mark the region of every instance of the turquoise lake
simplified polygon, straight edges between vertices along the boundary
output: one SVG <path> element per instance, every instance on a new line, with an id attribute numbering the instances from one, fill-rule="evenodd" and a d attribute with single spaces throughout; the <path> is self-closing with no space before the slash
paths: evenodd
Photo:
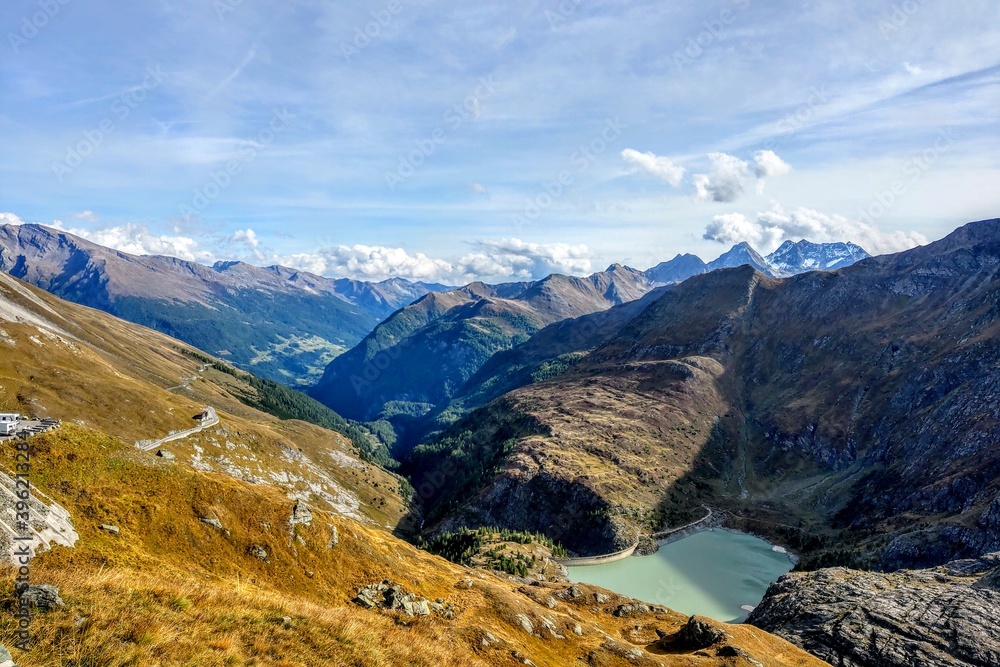
<path id="1" fill-rule="evenodd" d="M 792 569 L 793 565 L 787 554 L 775 551 L 771 544 L 754 536 L 717 529 L 695 534 L 660 548 L 656 554 L 640 557 L 635 556 L 608 564 L 569 568 L 570 581 L 595 585 L 647 602 L 663 605 L 681 613 L 702 615 L 726 622 L 738 622 L 745 619 L 749 612 L 742 607 L 758 605 L 769 584 Z"/>

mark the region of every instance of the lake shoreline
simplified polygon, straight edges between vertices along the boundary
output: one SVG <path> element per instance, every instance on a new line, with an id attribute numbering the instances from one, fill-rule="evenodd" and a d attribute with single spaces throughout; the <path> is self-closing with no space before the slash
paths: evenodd
<path id="1" fill-rule="evenodd" d="M 653 604 L 659 604 L 683 613 L 706 615 L 723 622 L 740 623 L 763 597 L 769 585 L 793 569 L 795 560 L 785 549 L 755 535 L 720 525 L 707 526 L 699 525 L 697 530 L 681 538 L 673 536 L 654 558 L 626 559 L 594 566 L 570 567 L 567 574 L 570 581 L 590 583 Z"/>
<path id="2" fill-rule="evenodd" d="M 664 538 L 655 539 L 650 535 L 641 536 L 639 541 L 641 546 L 629 557 L 654 555 L 662 547 L 702 532 L 710 531 L 717 528 L 731 533 L 752 536 L 769 544 L 776 553 L 780 553 L 787 556 L 793 567 L 797 566 L 801 560 L 801 556 L 786 546 L 775 542 L 772 536 L 735 528 L 727 525 L 730 513 L 725 510 L 711 509 L 711 515 L 704 518 L 709 520 L 703 522 L 699 520 L 681 528 Z M 642 546 L 649 545 L 650 541 L 656 545 L 655 549 L 649 548 L 643 549 Z"/>

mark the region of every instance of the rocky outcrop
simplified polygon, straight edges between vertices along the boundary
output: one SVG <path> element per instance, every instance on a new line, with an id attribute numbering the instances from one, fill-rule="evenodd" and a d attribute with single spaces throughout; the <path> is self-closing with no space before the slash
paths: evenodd
<path id="1" fill-rule="evenodd" d="M 691 616 L 688 622 L 677 634 L 675 643 L 687 648 L 696 650 L 709 647 L 726 639 L 726 632 L 714 626 L 707 619 Z"/>
<path id="2" fill-rule="evenodd" d="M 454 618 L 454 607 L 442 599 L 432 602 L 405 591 L 402 587 L 389 580 L 383 580 L 382 582 L 369 585 L 361 588 L 353 601 L 360 606 L 369 609 L 382 609 L 401 612 L 407 616 L 429 616 L 432 610 L 444 618 Z"/>
<path id="3" fill-rule="evenodd" d="M 57 546 L 73 547 L 79 539 L 71 520 L 70 513 L 23 477 L 5 469 L 0 469 L 0 512 L 10 520 L 0 522 L 0 559 L 5 559 L 15 564 L 25 555 L 24 548 L 34 556 Z"/>
<path id="4" fill-rule="evenodd" d="M 0 667 L 16 667 L 13 661 L 13 659 L 8 649 L 4 646 L 0 644 Z"/>
<path id="5" fill-rule="evenodd" d="M 995 667 L 1000 661 L 1000 552 L 977 559 L 954 561 L 944 566 L 922 570 L 904 570 L 892 573 L 863 572 L 839 568 L 786 575 L 772 585 L 747 622 L 784 638 L 837 667 L 908 667 L 919 665 L 962 667 Z"/>
<path id="6" fill-rule="evenodd" d="M 59 595 L 59 589 L 54 586 L 46 584 L 30 585 L 21 593 L 20 598 L 23 605 L 34 608 L 42 612 L 51 611 L 63 607 L 65 603 Z"/>

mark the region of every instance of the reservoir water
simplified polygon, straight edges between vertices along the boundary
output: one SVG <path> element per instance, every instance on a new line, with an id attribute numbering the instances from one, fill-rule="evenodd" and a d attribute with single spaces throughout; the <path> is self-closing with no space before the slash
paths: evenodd
<path id="1" fill-rule="evenodd" d="M 661 547 L 657 553 L 649 556 L 633 557 L 606 564 L 568 568 L 570 581 L 595 585 L 650 603 L 659 604 L 689 615 L 698 614 L 726 622 L 740 622 L 747 617 L 749 609 L 759 603 L 770 583 L 791 570 L 793 565 L 787 554 L 755 536 L 719 529 L 713 529 L 698 533 Z"/>

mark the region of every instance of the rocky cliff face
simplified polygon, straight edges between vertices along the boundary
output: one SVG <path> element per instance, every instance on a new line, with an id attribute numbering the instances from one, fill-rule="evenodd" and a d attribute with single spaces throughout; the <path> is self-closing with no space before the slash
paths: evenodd
<path id="1" fill-rule="evenodd" d="M 977 559 L 956 561 L 933 569 L 900 571 L 888 574 L 836 568 L 786 575 L 772 585 L 747 622 L 783 637 L 837 667 L 908 667 L 919 665 L 958 667 L 995 667 L 1000 661 L 1000 552 Z"/>

